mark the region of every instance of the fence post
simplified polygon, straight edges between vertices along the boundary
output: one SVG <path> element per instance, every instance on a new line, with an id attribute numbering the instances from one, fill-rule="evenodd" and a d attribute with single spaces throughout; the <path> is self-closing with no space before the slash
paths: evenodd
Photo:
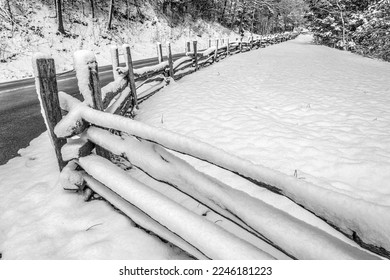
<path id="1" fill-rule="evenodd" d="M 118 74 L 116 70 L 117 67 L 119 67 L 119 56 L 118 47 L 115 45 L 111 46 L 111 52 L 112 68 L 114 80 L 116 80 L 118 78 Z"/>
<path id="2" fill-rule="evenodd" d="M 162 46 L 160 42 L 158 42 L 157 45 L 157 51 L 158 63 L 164 62 L 163 61 Z"/>
<path id="3" fill-rule="evenodd" d="M 34 65 L 36 81 L 38 85 L 38 93 L 40 97 L 41 105 L 43 109 L 44 113 L 43 117 L 54 147 L 57 159 L 58 164 L 60 171 L 65 167 L 67 163 L 63 160 L 61 152 L 61 148 L 67 143 L 66 139 L 60 138 L 57 137 L 54 132 L 54 129 L 57 123 L 61 120 L 62 116 L 60 107 L 59 102 L 58 91 L 54 59 L 50 58 L 39 58 L 32 62 L 37 65 Z"/>
<path id="4" fill-rule="evenodd" d="M 214 56 L 214 61 L 217 62 L 218 48 L 218 44 L 219 40 L 217 38 L 216 41 L 216 48 Z"/>
<path id="5" fill-rule="evenodd" d="M 227 56 L 231 55 L 230 54 L 230 42 L 229 38 L 226 39 L 227 49 Z"/>
<path id="6" fill-rule="evenodd" d="M 168 61 L 169 65 L 169 76 L 173 79 L 174 79 L 173 62 L 171 47 L 171 46 L 170 42 L 167 42 Z M 189 46 L 189 42 L 188 41 L 187 47 Z"/>
<path id="7" fill-rule="evenodd" d="M 126 44 L 123 45 L 123 46 L 125 53 L 125 57 L 126 65 L 128 69 L 128 73 L 129 83 L 130 88 L 133 99 L 133 101 L 132 105 L 138 109 L 138 102 L 136 90 L 135 79 L 134 75 L 132 59 L 131 55 L 130 46 Z"/>
<path id="8" fill-rule="evenodd" d="M 241 37 L 240 40 L 240 49 L 239 47 L 241 53 L 242 51 L 242 45 L 243 37 Z"/>
<path id="9" fill-rule="evenodd" d="M 93 104 L 93 108 L 98 110 L 100 111 L 104 111 L 103 106 L 101 94 L 101 90 L 98 71 L 98 65 L 96 61 L 95 59 L 95 61 L 91 61 L 88 63 L 89 75 L 89 87 L 91 91 L 91 95 Z M 105 158 L 110 159 L 110 154 L 108 151 L 97 145 L 96 146 L 96 154 Z"/>
<path id="10" fill-rule="evenodd" d="M 195 71 L 199 70 L 198 69 L 198 63 L 197 48 L 197 41 L 193 41 L 194 58 L 195 60 Z"/>
<path id="11" fill-rule="evenodd" d="M 208 41 L 208 47 L 210 48 L 212 44 L 212 40 L 210 38 Z"/>
<path id="12" fill-rule="evenodd" d="M 189 41 L 187 42 L 186 43 L 186 52 L 190 52 L 191 50 L 191 45 Z"/>
<path id="13" fill-rule="evenodd" d="M 253 36 L 251 36 L 250 39 L 250 50 L 252 50 L 253 46 Z"/>

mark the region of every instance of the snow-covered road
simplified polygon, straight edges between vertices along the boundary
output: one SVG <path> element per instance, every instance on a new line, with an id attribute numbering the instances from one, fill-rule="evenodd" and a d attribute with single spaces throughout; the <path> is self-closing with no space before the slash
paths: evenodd
<path id="1" fill-rule="evenodd" d="M 387 128 L 390 124 L 390 85 L 388 81 L 390 64 L 373 60 L 337 50 L 311 44 L 311 37 L 302 35 L 295 40 L 231 57 L 173 83 L 140 105 L 136 119 L 149 124 L 193 137 L 223 149 L 230 153 L 284 173 L 346 195 L 385 207 L 390 207 L 390 133 Z M 57 172 L 55 166 L 55 158 L 47 136 L 43 134 L 32 142 L 31 146 L 22 151 L 21 156 L 0 167 L 0 251 L 5 259 L 115 258 L 142 259 L 151 258 L 158 259 L 187 258 L 180 251 L 136 228 L 102 201 L 83 203 L 81 198 L 56 188 Z M 286 199 L 261 188 L 235 175 L 194 159 L 183 157 L 198 169 L 222 181 L 317 227 L 346 242 L 350 241 L 323 222 Z M 199 205 L 171 192 L 171 187 L 148 178 L 138 170 L 130 170 L 133 176 L 165 194 L 170 195 L 191 210 L 202 216 L 205 212 Z M 282 255 L 253 241 L 258 246 L 278 258 L 286 258 Z M 206 217 L 213 221 L 219 217 Z"/>

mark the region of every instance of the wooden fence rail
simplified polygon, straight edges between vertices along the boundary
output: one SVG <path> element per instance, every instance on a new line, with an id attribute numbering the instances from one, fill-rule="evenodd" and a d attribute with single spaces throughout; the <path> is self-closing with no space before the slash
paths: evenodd
<path id="1" fill-rule="evenodd" d="M 390 235 L 379 225 L 370 223 L 370 216 L 383 215 L 384 209 L 370 206 L 366 217 L 355 217 L 351 209 L 343 211 L 344 204 L 338 205 L 338 209 L 331 209 L 319 198 L 330 195 L 328 191 L 316 186 L 251 163 L 202 142 L 161 129 L 152 127 L 122 116 L 130 113 L 143 101 L 168 84 L 171 79 L 178 79 L 233 54 L 294 38 L 298 34 L 285 34 L 268 38 L 251 38 L 246 41 L 215 41 L 215 46 L 210 40 L 208 49 L 199 52 L 197 43 L 187 44 L 186 56 L 173 61 L 170 43 L 166 44 L 168 61 L 163 61 L 161 44 L 157 44 L 158 64 L 140 69 L 133 69 L 129 45 L 123 45 L 126 67 L 119 67 L 118 48 L 112 48 L 114 81 L 100 89 L 96 60 L 92 52 L 80 51 L 75 53 L 75 65 L 80 93 L 85 97 L 83 103 L 63 92 L 57 93 L 56 82 L 53 78 L 53 60 L 44 56 L 37 56 L 34 63 L 38 92 L 41 97 L 46 122 L 55 147 L 61 172 L 60 183 L 64 189 L 83 191 L 90 197 L 93 190 L 118 208 L 141 226 L 153 232 L 199 259 L 220 259 L 224 258 L 247 259 L 272 259 L 271 255 L 261 249 L 195 214 L 170 199 L 131 177 L 124 170 L 113 163 L 118 156 L 156 180 L 166 182 L 251 235 L 268 244 L 291 258 L 304 259 L 370 259 L 376 257 L 356 247 L 352 246 L 265 203 L 207 176 L 172 154 L 169 150 L 192 156 L 232 172 L 260 186 L 282 195 L 318 216 L 363 246 L 389 258 L 389 248 L 385 246 Z M 290 242 L 289 235 L 277 234 L 282 229 L 272 221 L 275 217 L 292 232 L 297 232 L 296 242 Z M 317 251 L 305 244 L 308 239 L 322 247 Z M 304 189 L 312 190 L 311 196 L 302 199 L 301 194 Z M 377 243 L 369 238 L 374 232 L 384 243 Z M 342 194 L 331 194 L 337 202 L 343 200 Z M 365 202 L 356 201 L 357 210 Z M 162 214 L 157 205 L 168 211 Z"/>

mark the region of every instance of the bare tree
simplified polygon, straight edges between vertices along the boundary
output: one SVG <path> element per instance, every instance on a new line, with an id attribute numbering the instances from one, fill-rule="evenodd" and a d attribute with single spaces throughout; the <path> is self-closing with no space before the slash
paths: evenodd
<path id="1" fill-rule="evenodd" d="M 344 10 L 342 6 L 341 5 L 339 0 L 336 0 L 336 5 L 339 11 L 342 24 L 342 38 L 343 48 L 344 50 L 348 50 L 346 42 L 346 31 L 344 15 Z"/>
<path id="2" fill-rule="evenodd" d="M 91 12 L 92 18 L 95 18 L 94 1 L 95 0 L 90 0 Z"/>
<path id="3" fill-rule="evenodd" d="M 233 11 L 232 12 L 231 24 L 230 28 L 232 28 L 234 25 L 236 15 L 237 5 L 237 1 L 234 1 L 234 9 L 232 4 Z"/>
<path id="4" fill-rule="evenodd" d="M 110 8 L 109 13 L 109 17 L 108 21 L 107 30 L 110 30 L 111 28 L 113 15 L 114 5 L 114 0 L 111 0 Z"/>
<path id="5" fill-rule="evenodd" d="M 11 10 L 10 1 L 8 0 L 6 0 L 6 5 L 7 11 L 11 20 L 12 25 L 14 25 L 14 21 L 13 14 Z"/>
<path id="6" fill-rule="evenodd" d="M 62 0 L 56 0 L 57 21 L 58 25 L 58 31 L 63 34 L 65 34 L 64 26 L 63 26 L 62 9 Z"/>
<path id="7" fill-rule="evenodd" d="M 220 18 L 220 22 L 223 23 L 224 21 L 224 17 L 227 4 L 227 0 L 225 0 L 224 3 L 221 17 Z"/>

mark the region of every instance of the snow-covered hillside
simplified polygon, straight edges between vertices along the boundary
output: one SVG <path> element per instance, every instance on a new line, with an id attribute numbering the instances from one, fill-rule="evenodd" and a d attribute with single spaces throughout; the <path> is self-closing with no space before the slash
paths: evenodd
<path id="1" fill-rule="evenodd" d="M 146 1 L 140 8 L 142 12 L 142 18 L 134 16 L 131 20 L 125 19 L 121 13 L 114 18 L 113 27 L 111 31 L 106 31 L 108 9 L 108 5 L 96 10 L 96 16 L 92 20 L 88 4 L 75 2 L 71 5 L 67 5 L 64 13 L 66 35 L 58 34 L 57 29 L 54 9 L 51 5 L 43 4 L 38 1 L 25 2 L 23 8 L 13 8 L 15 15 L 19 15 L 20 21 L 17 31 L 7 33 L 5 29 L 0 35 L 0 82 L 28 77 L 32 77 L 31 59 L 32 53 L 39 52 L 49 54 L 55 59 L 57 72 L 62 72 L 72 69 L 72 56 L 75 51 L 81 49 L 88 49 L 95 53 L 99 66 L 111 64 L 110 45 L 116 44 L 121 45 L 125 43 L 130 45 L 133 60 L 156 57 L 156 43 L 171 41 L 173 53 L 184 52 L 186 41 L 198 40 L 201 47 L 206 47 L 207 40 L 217 38 L 236 37 L 237 34 L 215 22 L 209 22 L 199 19 L 194 19 L 187 15 L 180 24 L 173 25 L 168 18 L 164 16 Z M 125 7 L 117 7 L 119 13 L 124 11 Z M 134 6 L 131 12 L 135 13 Z"/>

